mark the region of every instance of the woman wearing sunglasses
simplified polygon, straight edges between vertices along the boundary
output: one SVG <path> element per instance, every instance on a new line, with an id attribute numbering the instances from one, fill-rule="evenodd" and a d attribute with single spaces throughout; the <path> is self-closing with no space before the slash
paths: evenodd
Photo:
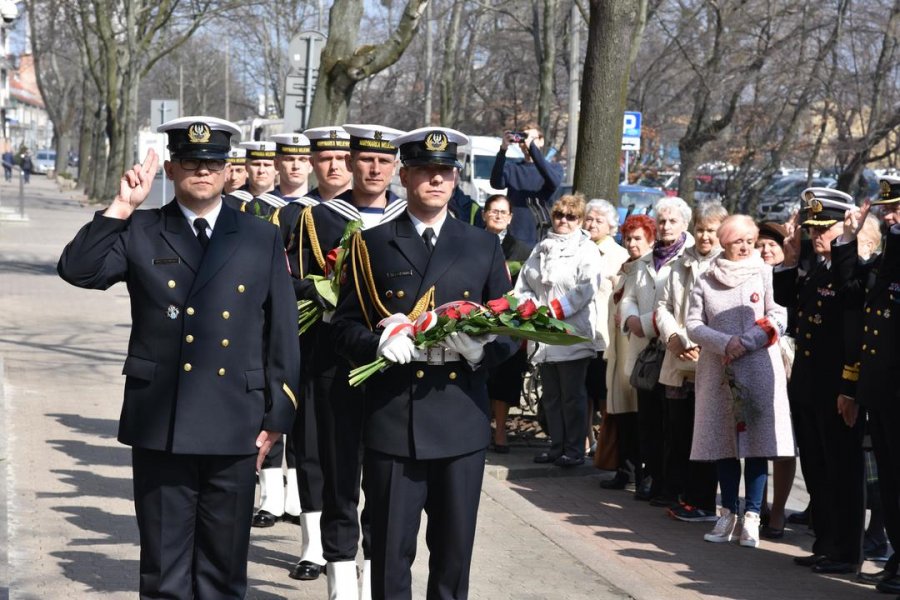
<path id="1" fill-rule="evenodd" d="M 552 230 L 535 248 L 521 270 L 514 293 L 521 301 L 532 299 L 536 304 L 550 306 L 553 316 L 571 325 L 577 335 L 594 340 L 599 324 L 596 298 L 601 279 L 601 257 L 596 245 L 582 228 L 585 211 L 585 198 L 579 194 L 562 196 L 551 208 Z M 537 344 L 531 360 L 539 365 L 543 391 L 541 399 L 545 413 L 551 444 L 549 450 L 538 454 L 533 460 L 538 463 L 551 463 L 563 467 L 581 465 L 584 461 L 584 441 L 587 427 L 586 418 L 587 392 L 584 384 L 589 361 L 596 355 L 597 346 L 594 341 L 567 346 Z"/>

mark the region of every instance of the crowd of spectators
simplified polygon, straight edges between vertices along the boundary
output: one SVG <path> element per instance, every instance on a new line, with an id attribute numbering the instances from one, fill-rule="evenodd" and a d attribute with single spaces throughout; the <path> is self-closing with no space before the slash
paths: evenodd
<path id="1" fill-rule="evenodd" d="M 885 433 L 875 445 L 875 460 L 864 461 L 863 435 L 875 417 L 882 433 L 897 424 L 895 406 L 887 410 L 854 393 L 867 373 L 865 358 L 876 351 L 862 342 L 882 327 L 880 342 L 888 345 L 887 363 L 896 364 L 897 329 L 887 322 L 891 309 L 869 310 L 877 294 L 892 290 L 888 302 L 900 301 L 900 276 L 883 249 L 900 231 L 900 182 L 882 182 L 882 206 L 857 208 L 848 194 L 824 188 L 805 189 L 801 209 L 789 223 L 755 222 L 746 215 L 729 215 L 720 203 L 704 203 L 694 211 L 679 197 L 660 198 L 650 215 L 630 215 L 620 226 L 615 208 L 606 201 L 565 194 L 551 206 L 551 228 L 521 264 L 514 293 L 544 305 L 590 342 L 563 348 L 531 344 L 504 385 L 520 381 L 529 361 L 535 366 L 543 387 L 541 400 L 550 445 L 533 460 L 565 467 L 581 464 L 596 450 L 594 464 L 615 473 L 599 483 L 605 490 L 633 489 L 634 498 L 665 508 L 673 518 L 688 522 L 707 521 L 714 524 L 704 537 L 709 542 L 739 541 L 740 546 L 758 547 L 762 538 L 782 538 L 786 522 L 809 524 L 816 536 L 813 554 L 794 561 L 819 573 L 856 573 L 865 558 L 886 558 L 887 539 L 898 540 L 898 446 Z M 489 230 L 508 237 L 516 205 L 500 195 L 486 212 Z M 794 479 L 799 455 L 812 507 L 788 518 L 785 507 Z M 508 453 L 506 417 L 511 398 L 505 398 L 503 412 L 495 412 L 495 450 Z M 897 561 L 891 558 L 875 581 L 881 591 L 898 592 Z M 865 483 L 880 479 L 889 484 L 869 488 L 871 516 L 864 543 Z M 595 416 L 602 413 L 599 439 L 593 439 Z M 897 399 L 896 384 L 882 394 Z M 745 498 L 738 498 L 742 474 Z M 768 482 L 771 463 L 771 505 Z"/>

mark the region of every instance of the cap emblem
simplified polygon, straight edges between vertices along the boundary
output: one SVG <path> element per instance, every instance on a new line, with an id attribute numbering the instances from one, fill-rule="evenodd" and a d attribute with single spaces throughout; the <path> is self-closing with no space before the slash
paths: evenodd
<path id="1" fill-rule="evenodd" d="M 880 190 L 882 199 L 890 199 L 891 193 L 891 186 L 889 182 L 881 179 L 880 184 Z"/>
<path id="2" fill-rule="evenodd" d="M 448 143 L 448 138 L 443 132 L 435 131 L 427 135 L 424 141 L 425 148 L 430 152 L 440 152 L 446 150 Z"/>
<path id="3" fill-rule="evenodd" d="M 822 202 L 816 198 L 812 198 L 809 202 L 808 207 L 809 211 L 814 215 L 820 213 L 824 208 Z"/>
<path id="4" fill-rule="evenodd" d="M 188 141 L 194 144 L 204 144 L 209 142 L 211 137 L 211 131 L 208 125 L 204 123 L 194 123 L 189 128 L 187 133 Z"/>
<path id="5" fill-rule="evenodd" d="M 374 134 L 374 139 L 380 141 L 383 139 L 383 133 L 380 131 L 375 131 Z"/>
<path id="6" fill-rule="evenodd" d="M 300 139 L 299 136 L 293 136 L 292 138 L 292 142 L 295 144 L 299 144 L 300 143 Z"/>
<path id="7" fill-rule="evenodd" d="M 329 138 L 332 140 L 334 140 L 338 139 L 338 132 L 335 130 L 330 130 L 329 134 Z"/>

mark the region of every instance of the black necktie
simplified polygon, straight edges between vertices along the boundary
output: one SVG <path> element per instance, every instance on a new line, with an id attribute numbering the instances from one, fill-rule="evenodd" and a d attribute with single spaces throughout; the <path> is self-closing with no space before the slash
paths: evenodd
<path id="1" fill-rule="evenodd" d="M 427 249 L 430 254 L 434 247 L 433 242 L 434 232 L 433 228 L 428 227 L 424 231 L 422 235 L 423 240 Z"/>
<path id="2" fill-rule="evenodd" d="M 206 219 L 202 218 L 196 218 L 193 223 L 194 227 L 197 231 L 197 238 L 201 245 L 204 251 L 207 249 L 210 239 L 207 233 L 207 229 L 209 225 Z"/>

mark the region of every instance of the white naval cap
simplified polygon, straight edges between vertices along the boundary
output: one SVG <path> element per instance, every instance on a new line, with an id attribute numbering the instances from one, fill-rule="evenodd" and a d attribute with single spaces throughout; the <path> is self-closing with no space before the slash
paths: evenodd
<path id="1" fill-rule="evenodd" d="M 229 150 L 226 160 L 230 163 L 242 165 L 245 163 L 246 151 L 244 148 L 238 147 L 234 147 Z"/>
<path id="2" fill-rule="evenodd" d="M 341 127 L 350 135 L 350 148 L 357 151 L 386 153 L 394 155 L 397 151 L 397 147 L 393 144 L 393 140 L 406 132 L 388 127 L 371 124 L 346 124 Z"/>
<path id="3" fill-rule="evenodd" d="M 239 141 L 241 136 L 240 130 L 236 124 L 216 117 L 200 116 L 187 116 L 165 122 L 157 127 L 157 132 L 166 133 L 168 138 L 167 146 L 173 159 L 190 158 L 225 159 L 231 145 L 232 141 Z"/>
<path id="4" fill-rule="evenodd" d="M 349 150 L 350 146 L 350 136 L 342 127 L 336 126 L 326 126 L 307 129 L 303 133 L 310 141 L 312 151 Z"/>
<path id="5" fill-rule="evenodd" d="M 275 142 L 265 141 L 247 141 L 240 144 L 241 148 L 245 149 L 246 153 L 246 161 L 250 162 L 254 160 L 273 160 L 276 153 L 276 146 Z"/>
<path id="6" fill-rule="evenodd" d="M 276 154 L 281 155 L 290 156 L 301 155 L 305 156 L 310 154 L 310 141 L 308 137 L 301 133 L 283 133 L 274 135 L 268 138 L 276 144 Z"/>
<path id="7" fill-rule="evenodd" d="M 852 196 L 842 191 L 830 188 L 816 187 L 810 187 L 801 192 L 801 197 L 804 203 L 801 209 L 805 211 L 803 226 L 822 227 L 829 227 L 840 221 L 842 222 L 846 211 L 855 208 Z"/>

